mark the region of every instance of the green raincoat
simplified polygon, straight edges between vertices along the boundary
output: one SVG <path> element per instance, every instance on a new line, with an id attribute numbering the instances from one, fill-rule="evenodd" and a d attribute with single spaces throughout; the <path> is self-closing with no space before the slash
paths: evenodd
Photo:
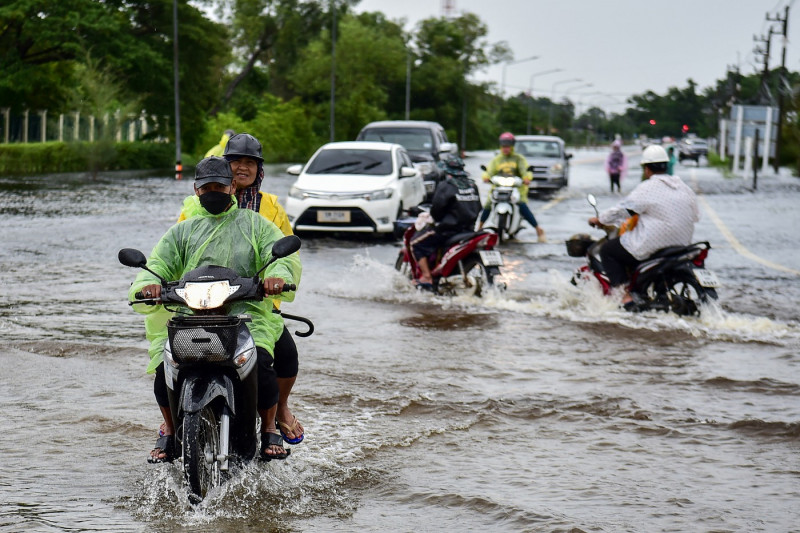
<path id="1" fill-rule="evenodd" d="M 272 244 L 283 236 L 282 231 L 254 211 L 239 209 L 235 202 L 228 211 L 214 216 L 201 207 L 197 199 L 191 217 L 169 229 L 154 248 L 147 263 L 148 267 L 169 281 L 179 280 L 187 272 L 201 266 L 214 264 L 231 268 L 241 276 L 252 276 L 270 260 Z M 286 292 L 266 299 L 261 302 L 234 302 L 231 307 L 232 314 L 249 314 L 253 320 L 248 325 L 256 345 L 264 348 L 273 353 L 275 343 L 283 331 L 283 319 L 272 311 L 272 299 L 292 301 L 296 293 Z M 149 315 L 145 320 L 146 336 L 150 343 L 148 373 L 153 373 L 163 360 L 163 350 L 167 338 L 166 323 L 171 315 L 163 306 L 149 306 L 138 304 L 133 307 L 138 312 Z M 297 253 L 274 262 L 261 277 L 280 277 L 287 283 L 299 283 L 302 268 Z M 147 285 L 160 282 L 148 271 L 140 271 L 129 291 L 129 300 L 135 300 L 134 294 Z"/>

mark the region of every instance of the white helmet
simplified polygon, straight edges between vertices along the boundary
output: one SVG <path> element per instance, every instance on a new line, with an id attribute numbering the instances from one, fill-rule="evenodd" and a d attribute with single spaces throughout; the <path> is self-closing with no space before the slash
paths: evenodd
<path id="1" fill-rule="evenodd" d="M 664 148 L 659 145 L 648 145 L 642 153 L 642 157 L 640 163 L 642 166 L 653 163 L 669 163 L 669 158 Z"/>

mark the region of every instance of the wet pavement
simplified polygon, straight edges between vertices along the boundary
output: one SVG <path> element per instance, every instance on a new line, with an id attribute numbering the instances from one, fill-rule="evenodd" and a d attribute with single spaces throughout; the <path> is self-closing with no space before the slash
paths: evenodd
<path id="1" fill-rule="evenodd" d="M 126 305 L 126 291 L 136 272 L 117 263 L 117 250 L 131 246 L 147 253 L 176 218 L 184 195 L 191 194 L 191 181 L 143 175 L 0 177 L 0 333 L 3 337 L 0 442 L 8 466 L 0 484 L 0 529 L 10 531 L 400 531 L 467 530 L 556 531 L 795 531 L 800 482 L 797 448 L 800 435 L 800 314 L 800 251 L 796 248 L 800 178 L 760 175 L 756 192 L 748 179 L 726 178 L 706 166 L 679 166 L 677 173 L 703 196 L 695 238 L 713 244 L 706 264 L 722 280 L 719 302 L 704 309 L 700 318 L 650 313 L 630 316 L 590 287 L 574 288 L 568 281 L 582 259 L 567 256 L 563 241 L 578 232 L 595 233 L 585 222 L 594 213 L 584 196 L 595 193 L 601 208 L 614 204 L 602 166 L 604 151 L 575 150 L 569 187 L 553 199 L 529 202 L 550 242 L 537 245 L 534 230 L 524 230 L 519 240 L 502 246 L 508 290 L 478 299 L 454 299 L 417 293 L 392 269 L 399 244 L 373 237 L 306 235 L 301 255 L 305 269 L 296 301 L 284 310 L 312 318 L 318 330 L 311 338 L 297 339 L 301 369 L 291 405 L 307 431 L 287 462 L 252 465 L 196 508 L 189 504 L 176 466 L 145 464 L 160 420 L 153 398 L 141 318 Z M 272 166 L 263 188 L 284 198 L 293 178 Z M 476 177 L 489 152 L 470 154 L 466 168 Z M 639 176 L 630 175 L 622 181 L 623 193 L 635 187 Z M 637 169 L 638 150 L 632 149 L 630 168 Z"/>

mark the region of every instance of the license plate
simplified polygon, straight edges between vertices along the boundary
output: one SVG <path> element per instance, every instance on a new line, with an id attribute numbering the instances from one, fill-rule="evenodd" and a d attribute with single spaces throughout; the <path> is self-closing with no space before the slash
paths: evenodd
<path id="1" fill-rule="evenodd" d="M 328 211 L 324 210 L 317 211 L 317 222 L 336 223 L 349 223 L 351 219 L 350 218 L 350 212 L 346 210 L 332 210 Z"/>
<path id="2" fill-rule="evenodd" d="M 484 250 L 478 252 L 485 267 L 486 266 L 503 266 L 503 260 L 501 255 L 499 251 L 495 250 Z"/>
<path id="3" fill-rule="evenodd" d="M 701 286 L 710 288 L 719 287 L 720 283 L 715 273 L 711 271 L 703 269 L 693 269 L 693 273 L 695 277 Z"/>
<path id="4" fill-rule="evenodd" d="M 425 182 L 424 185 L 427 193 L 430 193 L 434 191 L 436 186 L 436 182 Z"/>

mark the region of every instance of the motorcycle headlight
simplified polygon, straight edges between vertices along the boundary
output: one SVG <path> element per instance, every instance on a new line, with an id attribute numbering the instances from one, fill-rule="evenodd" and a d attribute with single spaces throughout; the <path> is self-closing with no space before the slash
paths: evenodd
<path id="1" fill-rule="evenodd" d="M 382 200 L 391 198 L 395 189 L 387 188 L 382 190 L 374 191 L 365 194 L 364 197 L 367 201 Z"/>
<path id="2" fill-rule="evenodd" d="M 231 286 L 227 280 L 210 282 L 187 282 L 183 288 L 175 289 L 175 293 L 185 301 L 187 306 L 193 309 L 214 309 L 222 306 L 227 298 L 239 289 L 241 285 Z"/>
<path id="3" fill-rule="evenodd" d="M 551 166 L 550 171 L 552 173 L 560 173 L 563 171 L 564 167 L 562 163 L 556 163 Z"/>
<path id="4" fill-rule="evenodd" d="M 509 177 L 497 176 L 492 178 L 492 182 L 499 186 L 507 187 L 511 187 L 515 186 L 515 181 L 516 181 L 514 177 Z"/>
<path id="5" fill-rule="evenodd" d="M 298 187 L 293 186 L 289 189 L 288 196 L 290 197 L 302 200 L 306 198 L 306 192 Z"/>

